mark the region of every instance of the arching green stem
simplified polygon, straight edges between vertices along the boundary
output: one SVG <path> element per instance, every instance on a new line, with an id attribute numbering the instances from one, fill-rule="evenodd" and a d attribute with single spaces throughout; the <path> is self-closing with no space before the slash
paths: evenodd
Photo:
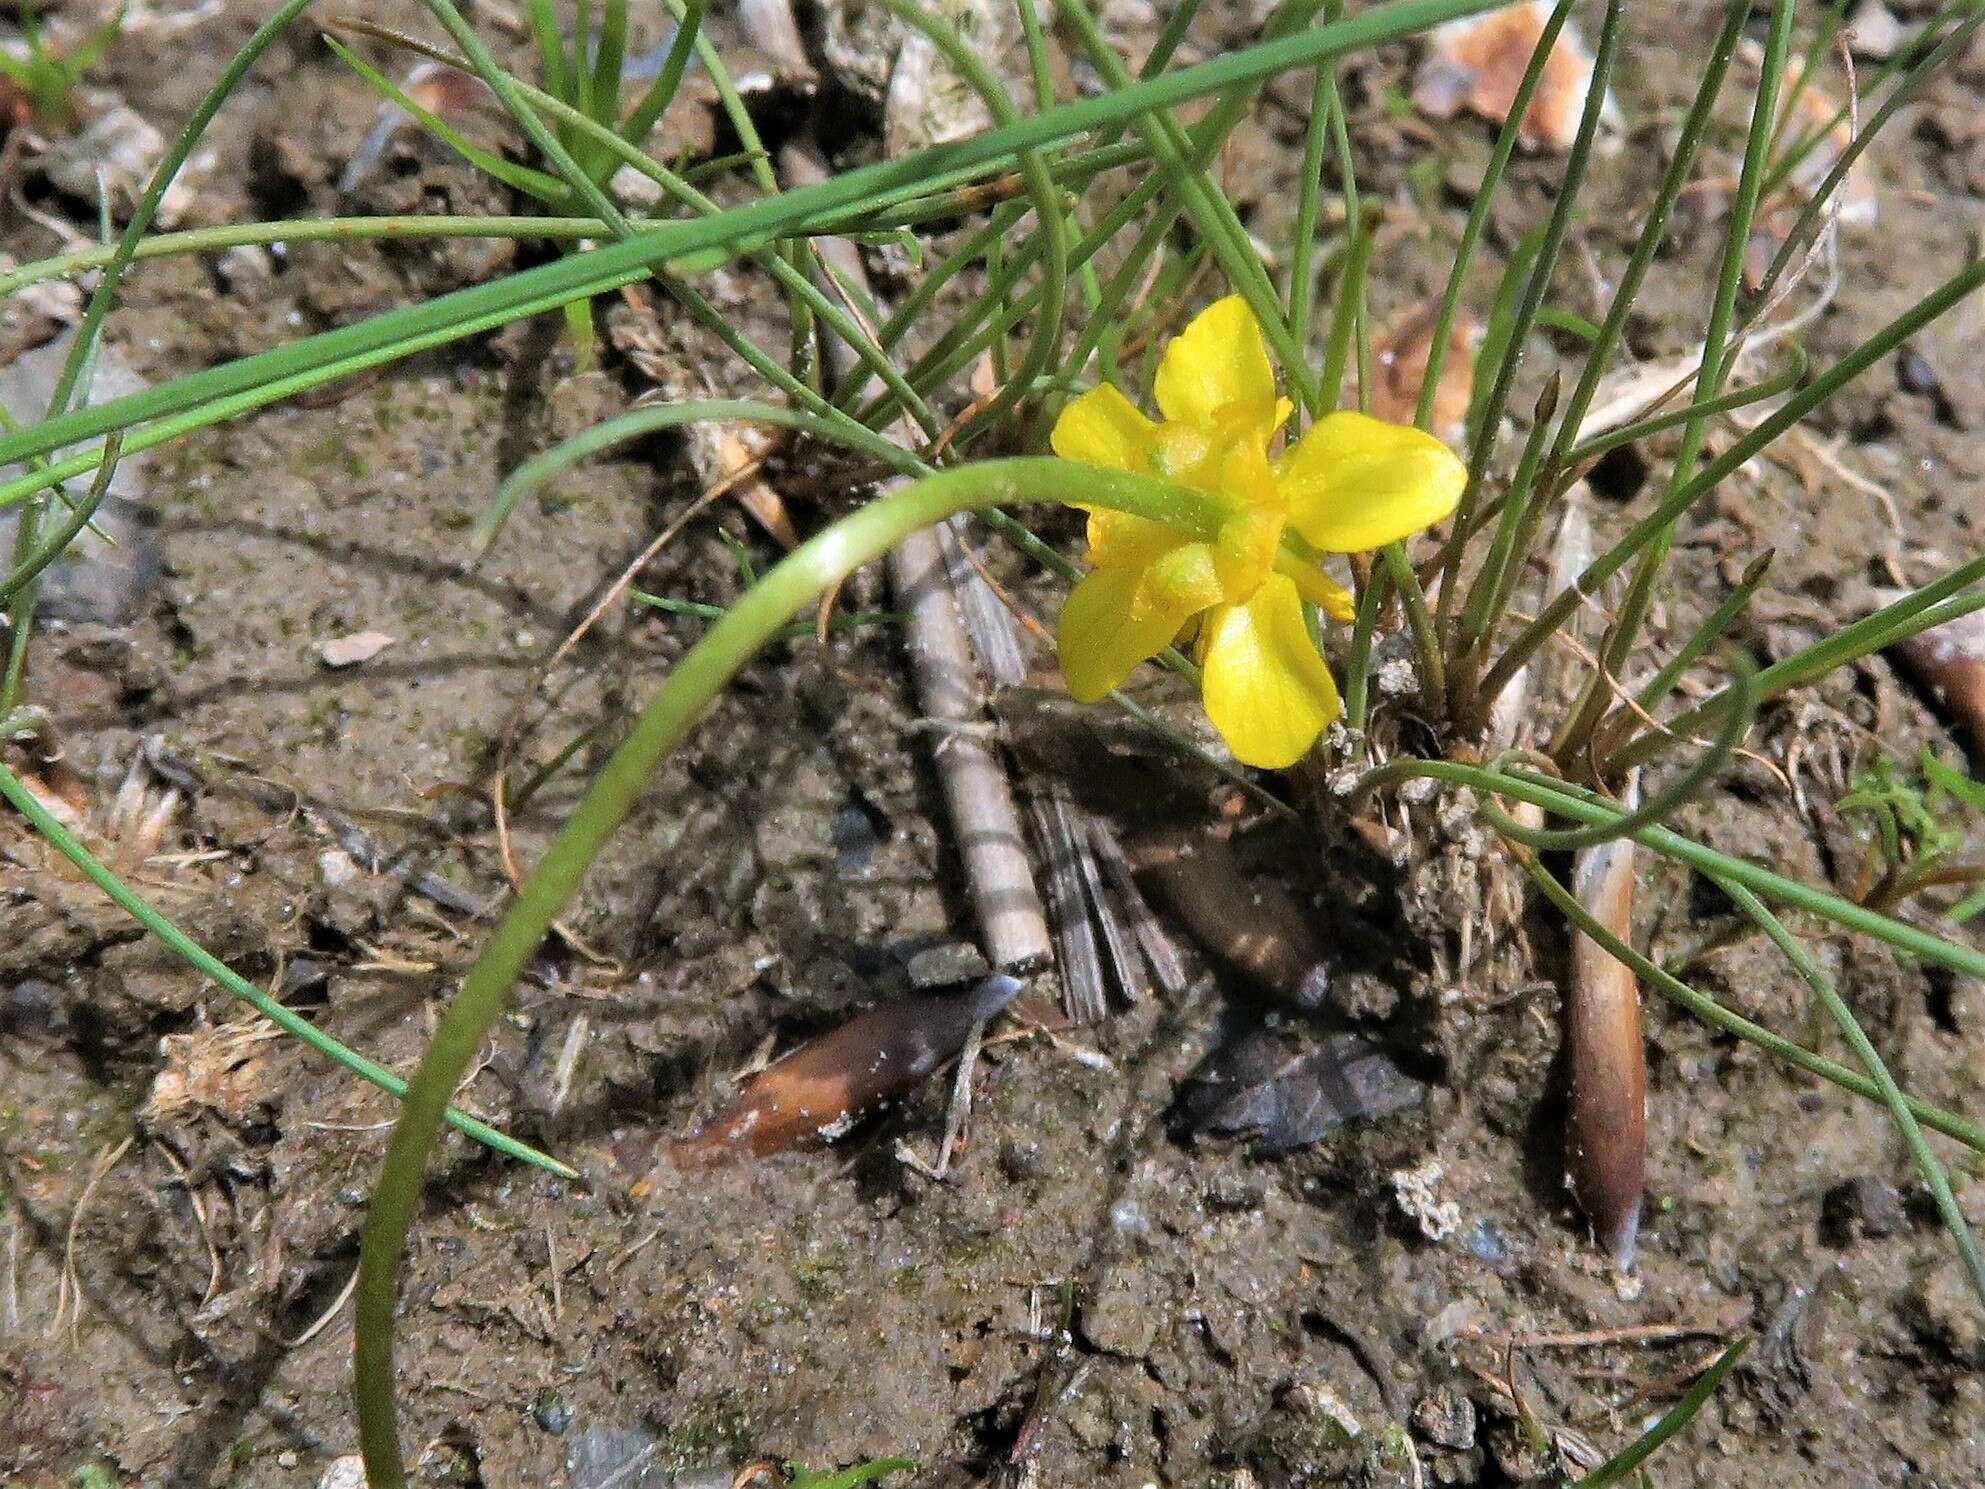
<path id="1" fill-rule="evenodd" d="M 909 534 L 962 511 L 1025 501 L 1086 503 L 1131 512 L 1204 537 L 1214 536 L 1219 515 L 1201 494 L 1169 482 L 1050 458 L 975 463 L 922 478 L 867 504 L 798 548 L 754 585 L 678 664 L 598 775 L 494 931 L 443 1016 L 402 1103 L 367 1215 L 356 1294 L 355 1393 L 362 1451 L 372 1489 L 402 1489 L 406 1481 L 395 1418 L 392 1336 L 401 1255 L 421 1195 L 424 1170 L 450 1095 L 507 1001 L 515 979 L 556 916 L 577 891 L 590 863 L 634 805 L 657 765 L 684 739 L 719 693 L 796 612 L 865 563 L 877 558 Z"/>
<path id="2" fill-rule="evenodd" d="M 1699 794 L 1704 785 L 1727 764 L 1756 717 L 1755 671 L 1740 663 L 1718 735 L 1701 757 L 1642 805 L 1609 822 L 1558 830 L 1525 828 L 1484 799 L 1480 809 L 1503 835 L 1537 851 L 1569 851 L 1596 846 L 1628 835 L 1642 827 L 1659 824 Z"/>

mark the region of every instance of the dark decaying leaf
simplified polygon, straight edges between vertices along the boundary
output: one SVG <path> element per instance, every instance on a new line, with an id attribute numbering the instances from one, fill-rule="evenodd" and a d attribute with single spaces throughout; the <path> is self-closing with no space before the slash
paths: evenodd
<path id="1" fill-rule="evenodd" d="M 1199 822 L 1148 825 L 1124 844 L 1140 888 L 1160 910 L 1174 918 L 1215 961 L 1240 973 L 1262 993 L 1309 1013 L 1321 1007 L 1328 996 L 1331 961 L 1314 920 L 1279 881 L 1249 875 L 1241 866 L 1228 839 Z"/>
<path id="2" fill-rule="evenodd" d="M 1427 1088 L 1402 1070 L 1382 1049 L 1350 1033 L 1330 1035 L 1317 1045 L 1296 1046 L 1281 1035 L 1257 1026 L 1222 1044 L 1189 1077 L 1182 1104 L 1188 1126 L 1196 1132 L 1260 1131 L 1259 1154 L 1274 1157 L 1316 1140 L 1352 1117 L 1393 1115 L 1420 1105 Z"/>
<path id="3" fill-rule="evenodd" d="M 746 1083 L 736 1100 L 691 1136 L 671 1145 L 669 1155 L 677 1167 L 700 1169 L 834 1139 L 896 1097 L 903 1095 L 959 1051 L 974 1024 L 1001 1012 L 1023 985 L 1009 976 L 994 976 L 966 995 L 909 997 L 883 1004 L 796 1048 Z"/>

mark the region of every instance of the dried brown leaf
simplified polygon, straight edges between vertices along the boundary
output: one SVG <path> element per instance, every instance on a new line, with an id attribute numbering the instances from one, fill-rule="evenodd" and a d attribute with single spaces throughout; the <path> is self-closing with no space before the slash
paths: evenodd
<path id="1" fill-rule="evenodd" d="M 857 1123 L 916 1086 L 962 1047 L 974 1024 L 1001 1011 L 1023 985 L 1013 978 L 995 975 L 966 996 L 915 996 L 880 1005 L 793 1050 L 747 1082 L 735 1101 L 688 1138 L 670 1145 L 670 1159 L 680 1168 L 716 1167 L 743 1157 L 761 1157 L 840 1137 Z"/>
<path id="2" fill-rule="evenodd" d="M 1446 119 L 1466 109 L 1500 125 L 1506 118 L 1553 7 L 1540 0 L 1534 0 L 1479 17 L 1450 22 L 1435 29 L 1415 80 L 1414 101 L 1430 116 Z M 1518 142 L 1530 150 L 1564 152 L 1572 143 L 1593 78 L 1593 57 L 1569 22 L 1552 48 L 1537 89 L 1519 127 Z M 1608 98 L 1605 116 L 1610 123 L 1617 118 L 1616 106 Z"/>

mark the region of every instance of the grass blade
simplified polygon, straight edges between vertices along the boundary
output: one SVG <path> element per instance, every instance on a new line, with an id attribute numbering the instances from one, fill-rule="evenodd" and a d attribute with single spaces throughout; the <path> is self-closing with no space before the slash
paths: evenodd
<path id="1" fill-rule="evenodd" d="M 914 191 L 937 173 L 987 164 L 1210 93 L 1412 34 L 1449 19 L 1495 7 L 1499 0 L 1401 0 L 1343 21 L 1270 41 L 1092 98 L 1081 99 L 965 140 L 851 171 L 814 187 L 743 205 L 715 217 L 665 224 L 626 240 L 310 337 L 0 436 L 0 465 L 44 454 L 107 432 L 155 419 L 399 344 L 437 345 L 515 316 L 526 305 L 541 306 L 598 294 L 665 264 L 684 269 L 720 263 L 780 237 L 829 230 L 838 217 L 900 190 Z M 17 482 L 0 488 L 0 504 L 26 494 Z"/>
<path id="2" fill-rule="evenodd" d="M 12 771 L 0 763 L 0 793 L 45 838 L 101 890 L 183 960 L 309 1046 L 396 1098 L 405 1096 L 407 1083 L 294 1013 L 211 955 L 137 894 L 66 830 Z M 449 1106 L 444 1120 L 487 1146 L 569 1180 L 580 1176 L 574 1169 Z"/>
<path id="3" fill-rule="evenodd" d="M 1669 1440 L 1686 1428 L 1714 1394 L 1744 1354 L 1750 1342 L 1749 1337 L 1741 1337 L 1732 1342 L 1672 1409 L 1623 1451 L 1571 1485 L 1569 1489 L 1604 1489 L 1623 1480 Z"/>
<path id="4" fill-rule="evenodd" d="M 1969 1226 L 1954 1197 L 1944 1165 L 1933 1155 L 1897 1084 L 1863 1028 L 1833 984 L 1802 945 L 1748 889 L 1720 879 L 1715 881 L 1753 922 L 1763 929 L 1821 1002 L 1865 1070 L 1876 1083 L 1909 1152 L 1931 1193 L 1981 1304 L 1985 1306 L 1985 1265 Z"/>

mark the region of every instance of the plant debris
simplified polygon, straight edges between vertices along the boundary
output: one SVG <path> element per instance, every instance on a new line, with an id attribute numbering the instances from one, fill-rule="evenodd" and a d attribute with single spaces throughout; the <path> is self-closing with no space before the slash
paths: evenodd
<path id="1" fill-rule="evenodd" d="M 1413 423 L 1425 377 L 1441 300 L 1437 295 L 1412 308 L 1385 330 L 1372 347 L 1373 385 L 1368 394 L 1368 411 L 1376 417 L 1395 423 Z M 1464 310 L 1459 310 L 1451 322 L 1430 415 L 1429 431 L 1448 443 L 1459 443 L 1465 432 L 1465 422 L 1474 387 L 1474 355 L 1483 333 L 1480 324 Z"/>
<path id="2" fill-rule="evenodd" d="M 1012 977 L 996 974 L 966 996 L 915 996 L 880 1005 L 795 1049 L 748 1082 L 735 1101 L 692 1136 L 670 1145 L 670 1158 L 679 1167 L 716 1167 L 743 1155 L 763 1157 L 818 1141 L 830 1142 L 911 1089 L 959 1051 L 975 1025 L 1003 1010 L 1024 985 Z"/>
<path id="3" fill-rule="evenodd" d="M 1954 718 L 1969 730 L 1975 745 L 1985 750 L 1985 612 L 1975 611 L 1897 643 L 1893 651 L 1898 660 L 1929 689 Z"/>
<path id="4" fill-rule="evenodd" d="M 1645 1165 L 1645 1064 L 1638 985 L 1632 971 L 1586 935 L 1573 933 L 1570 982 L 1565 996 L 1564 1025 L 1570 1080 L 1566 1147 L 1568 1179 L 1602 1246 L 1621 1270 L 1632 1268 L 1641 1216 Z M 1573 889 L 1584 908 L 1605 928 L 1623 940 L 1631 937 L 1637 846 L 1627 838 L 1582 850 L 1574 867 Z"/>
<path id="5" fill-rule="evenodd" d="M 1187 1124 L 1193 1131 L 1227 1133 L 1258 1129 L 1257 1156 L 1276 1157 L 1315 1141 L 1352 1118 L 1393 1115 L 1416 1108 L 1424 1098 L 1426 1086 L 1403 1071 L 1383 1049 L 1352 1034 L 1335 1034 L 1313 1047 L 1295 1048 L 1285 1037 L 1258 1025 L 1219 1046 L 1189 1076 L 1182 1103 Z"/>
<path id="6" fill-rule="evenodd" d="M 212 1111 L 232 1125 L 243 1125 L 276 1105 L 277 1093 L 267 1046 L 283 1033 L 275 1026 L 259 1019 L 248 1023 L 231 1023 L 187 1033 L 163 1035 L 159 1043 L 161 1066 L 140 1115 L 157 1127 L 175 1126 L 202 1111 Z"/>
<path id="7" fill-rule="evenodd" d="M 1451 118 L 1464 108 L 1499 125 L 1505 121 L 1553 8 L 1543 0 L 1532 0 L 1485 16 L 1449 22 L 1435 29 L 1414 83 L 1414 102 L 1432 118 Z M 1592 81 L 1595 59 L 1568 21 L 1552 47 L 1537 88 L 1518 128 L 1518 142 L 1528 150 L 1560 153 L 1570 149 Z M 1605 103 L 1604 122 L 1617 125 L 1620 113 L 1610 96 Z"/>
<path id="8" fill-rule="evenodd" d="M 371 660 L 389 647 L 395 644 L 396 638 L 381 631 L 368 630 L 325 640 L 319 647 L 319 656 L 325 666 L 335 669 L 355 666 Z"/>

